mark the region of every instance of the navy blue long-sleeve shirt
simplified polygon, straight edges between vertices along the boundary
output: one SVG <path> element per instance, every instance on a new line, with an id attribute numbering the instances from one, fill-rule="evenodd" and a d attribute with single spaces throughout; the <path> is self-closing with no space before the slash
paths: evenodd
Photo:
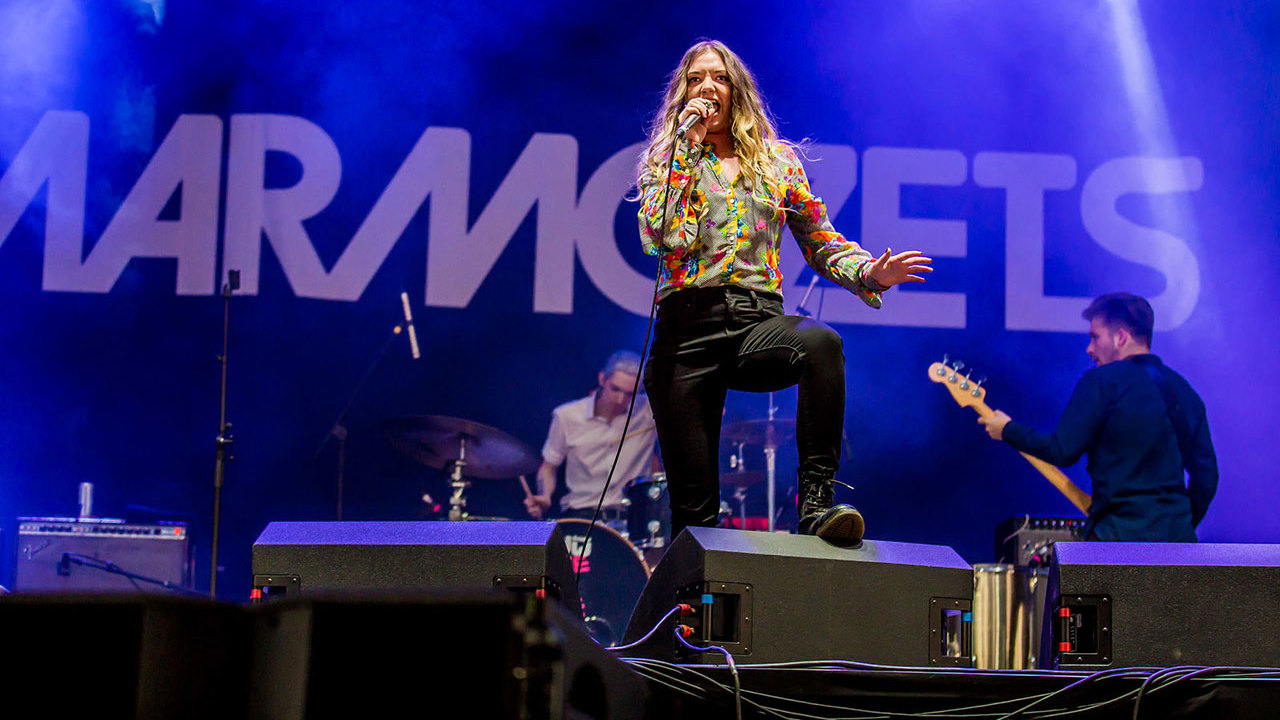
<path id="1" fill-rule="evenodd" d="M 1085 530 L 1086 536 L 1103 540 L 1196 542 L 1195 528 L 1204 516 L 1218 485 L 1218 468 L 1202 400 L 1186 380 L 1163 364 L 1156 355 L 1142 354 L 1094 368 L 1081 377 L 1053 434 L 1044 434 L 1012 420 L 1004 428 L 1003 439 L 1015 448 L 1061 467 L 1072 465 L 1087 451 L 1087 468 L 1092 480 L 1092 502 Z M 1158 384 L 1146 371 L 1145 365 L 1155 366 L 1171 387 L 1186 416 L 1191 441 L 1185 463 Z"/>

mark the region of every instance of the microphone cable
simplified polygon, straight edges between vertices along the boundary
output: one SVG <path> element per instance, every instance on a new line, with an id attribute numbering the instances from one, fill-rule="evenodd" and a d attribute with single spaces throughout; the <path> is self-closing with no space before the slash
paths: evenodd
<path id="1" fill-rule="evenodd" d="M 696 646 L 686 641 L 688 626 L 677 626 L 674 635 L 679 644 L 688 650 L 701 653 L 707 653 L 713 651 L 719 652 L 724 656 L 733 681 L 733 688 L 736 720 L 742 720 L 742 691 L 741 682 L 737 667 L 730 652 L 723 647 L 715 645 Z M 687 632 L 682 632 L 683 628 Z"/>
<path id="2" fill-rule="evenodd" d="M 644 643 L 652 637 L 661 627 L 668 620 L 679 613 L 681 617 L 691 615 L 693 611 L 692 606 L 686 603 L 680 603 L 672 608 L 652 626 L 650 630 L 641 637 L 633 642 L 618 646 L 607 647 L 607 649 L 614 652 L 632 649 Z"/>
<path id="3" fill-rule="evenodd" d="M 574 564 L 575 584 L 580 580 L 582 562 L 585 557 L 591 533 L 600 515 L 604 500 L 613 479 L 627 436 L 627 432 L 632 419 L 636 400 L 647 359 L 647 353 L 656 315 L 657 297 L 662 275 L 662 261 L 659 257 L 652 301 L 644 341 L 640 355 L 640 362 L 632 390 L 630 402 L 616 453 L 597 502 L 592 518 L 578 552 L 577 560 Z M 674 155 L 679 137 L 673 137 L 668 158 L 668 169 L 662 195 L 663 209 L 659 226 L 659 232 L 665 234 L 668 208 L 668 198 L 673 168 Z"/>

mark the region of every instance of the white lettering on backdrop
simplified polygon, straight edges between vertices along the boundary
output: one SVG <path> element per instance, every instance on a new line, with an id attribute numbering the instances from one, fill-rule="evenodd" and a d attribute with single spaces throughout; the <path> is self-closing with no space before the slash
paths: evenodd
<path id="1" fill-rule="evenodd" d="M 466 225 L 470 198 L 471 141 L 465 129 L 430 127 L 423 132 L 330 269 L 324 267 L 302 223 L 327 207 L 341 186 L 341 154 L 327 132 L 307 119 L 286 115 L 240 114 L 230 116 L 225 178 L 221 177 L 223 122 L 217 116 L 181 114 L 87 256 L 83 253 L 91 119 L 79 112 L 48 111 L 0 177 L 0 245 L 45 188 L 43 290 L 108 293 L 133 257 L 175 259 L 177 295 L 216 293 L 219 192 L 226 182 L 222 267 L 241 269 L 244 293 L 257 293 L 263 241 L 277 258 L 297 296 L 353 302 L 360 297 L 424 203 L 429 203 L 425 304 L 459 309 L 469 304 L 530 212 L 536 212 L 532 310 L 541 313 L 573 313 L 573 278 L 579 263 L 593 285 L 611 301 L 634 313 L 647 314 L 653 280 L 627 263 L 618 243 L 639 241 L 615 235 L 615 221 L 630 186 L 639 144 L 618 151 L 591 174 L 578 197 L 578 142 L 570 135 L 535 133 L 470 228 Z M 1187 241 L 1167 228 L 1148 227 L 1123 216 L 1116 204 L 1126 195 L 1153 196 L 1193 192 L 1203 186 L 1203 165 L 1198 158 L 1119 157 L 1103 163 L 1087 176 L 1080 190 L 1080 221 L 1091 240 L 1119 259 L 1153 268 L 1166 279 L 1166 290 L 1152 298 L 1161 330 L 1177 327 L 1188 319 L 1199 298 L 1199 263 Z M 978 152 L 971 161 L 975 185 L 1005 190 L 1005 322 L 1008 329 L 1076 332 L 1086 298 L 1045 295 L 1045 193 L 1069 191 L 1078 184 L 1075 159 L 1061 154 Z M 967 221 L 903 216 L 901 199 L 904 186 L 962 188 L 970 174 L 970 159 L 956 150 L 871 147 L 862 156 L 861 240 L 873 253 L 890 244 L 944 258 L 964 258 L 969 251 Z M 965 293 L 930 291 L 927 286 L 895 294 L 882 311 L 869 311 L 846 293 L 833 293 L 824 306 L 824 320 L 835 323 L 956 328 L 965 327 Z M 815 145 L 809 153 L 823 162 L 809 164 L 812 183 L 836 216 L 858 187 L 858 152 L 847 146 Z M 287 188 L 264 187 L 267 152 L 289 153 L 302 168 L 298 182 Z M 783 254 L 783 272 L 793 283 L 804 263 L 797 251 Z M 180 187 L 178 219 L 159 219 L 163 207 Z M 792 284 L 787 297 L 793 304 L 801 293 Z"/>

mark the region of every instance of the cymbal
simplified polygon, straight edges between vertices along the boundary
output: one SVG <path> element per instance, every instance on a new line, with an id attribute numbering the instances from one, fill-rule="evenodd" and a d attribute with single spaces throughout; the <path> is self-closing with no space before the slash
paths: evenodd
<path id="1" fill-rule="evenodd" d="M 766 477 L 765 472 L 752 470 L 741 470 L 727 473 L 721 473 L 719 477 L 720 483 L 723 487 L 749 487 L 765 483 Z"/>
<path id="2" fill-rule="evenodd" d="M 383 432 L 396 449 L 431 467 L 443 469 L 458 460 L 463 441 L 466 441 L 463 475 L 472 478 L 493 479 L 508 478 L 535 473 L 542 459 L 535 451 L 523 442 L 496 428 L 467 420 L 445 416 L 425 415 L 386 420 L 382 426 Z"/>
<path id="3" fill-rule="evenodd" d="M 771 445 L 776 447 L 782 442 L 794 436 L 795 430 L 795 420 L 790 418 L 776 418 L 772 420 L 764 419 L 745 420 L 724 425 L 721 432 L 721 441 L 738 442 L 748 444 Z"/>

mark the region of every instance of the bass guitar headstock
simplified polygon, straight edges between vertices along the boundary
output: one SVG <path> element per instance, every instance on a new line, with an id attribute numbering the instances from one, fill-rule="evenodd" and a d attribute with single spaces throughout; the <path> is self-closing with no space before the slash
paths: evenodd
<path id="1" fill-rule="evenodd" d="M 985 404 L 986 391 L 980 386 L 986 381 L 985 377 L 975 381 L 970 378 L 972 368 L 969 373 L 961 374 L 965 366 L 963 362 L 958 361 L 951 362 L 945 354 L 943 361 L 932 363 L 928 369 L 928 374 L 931 381 L 944 385 L 958 404 L 963 407 L 977 407 Z"/>

